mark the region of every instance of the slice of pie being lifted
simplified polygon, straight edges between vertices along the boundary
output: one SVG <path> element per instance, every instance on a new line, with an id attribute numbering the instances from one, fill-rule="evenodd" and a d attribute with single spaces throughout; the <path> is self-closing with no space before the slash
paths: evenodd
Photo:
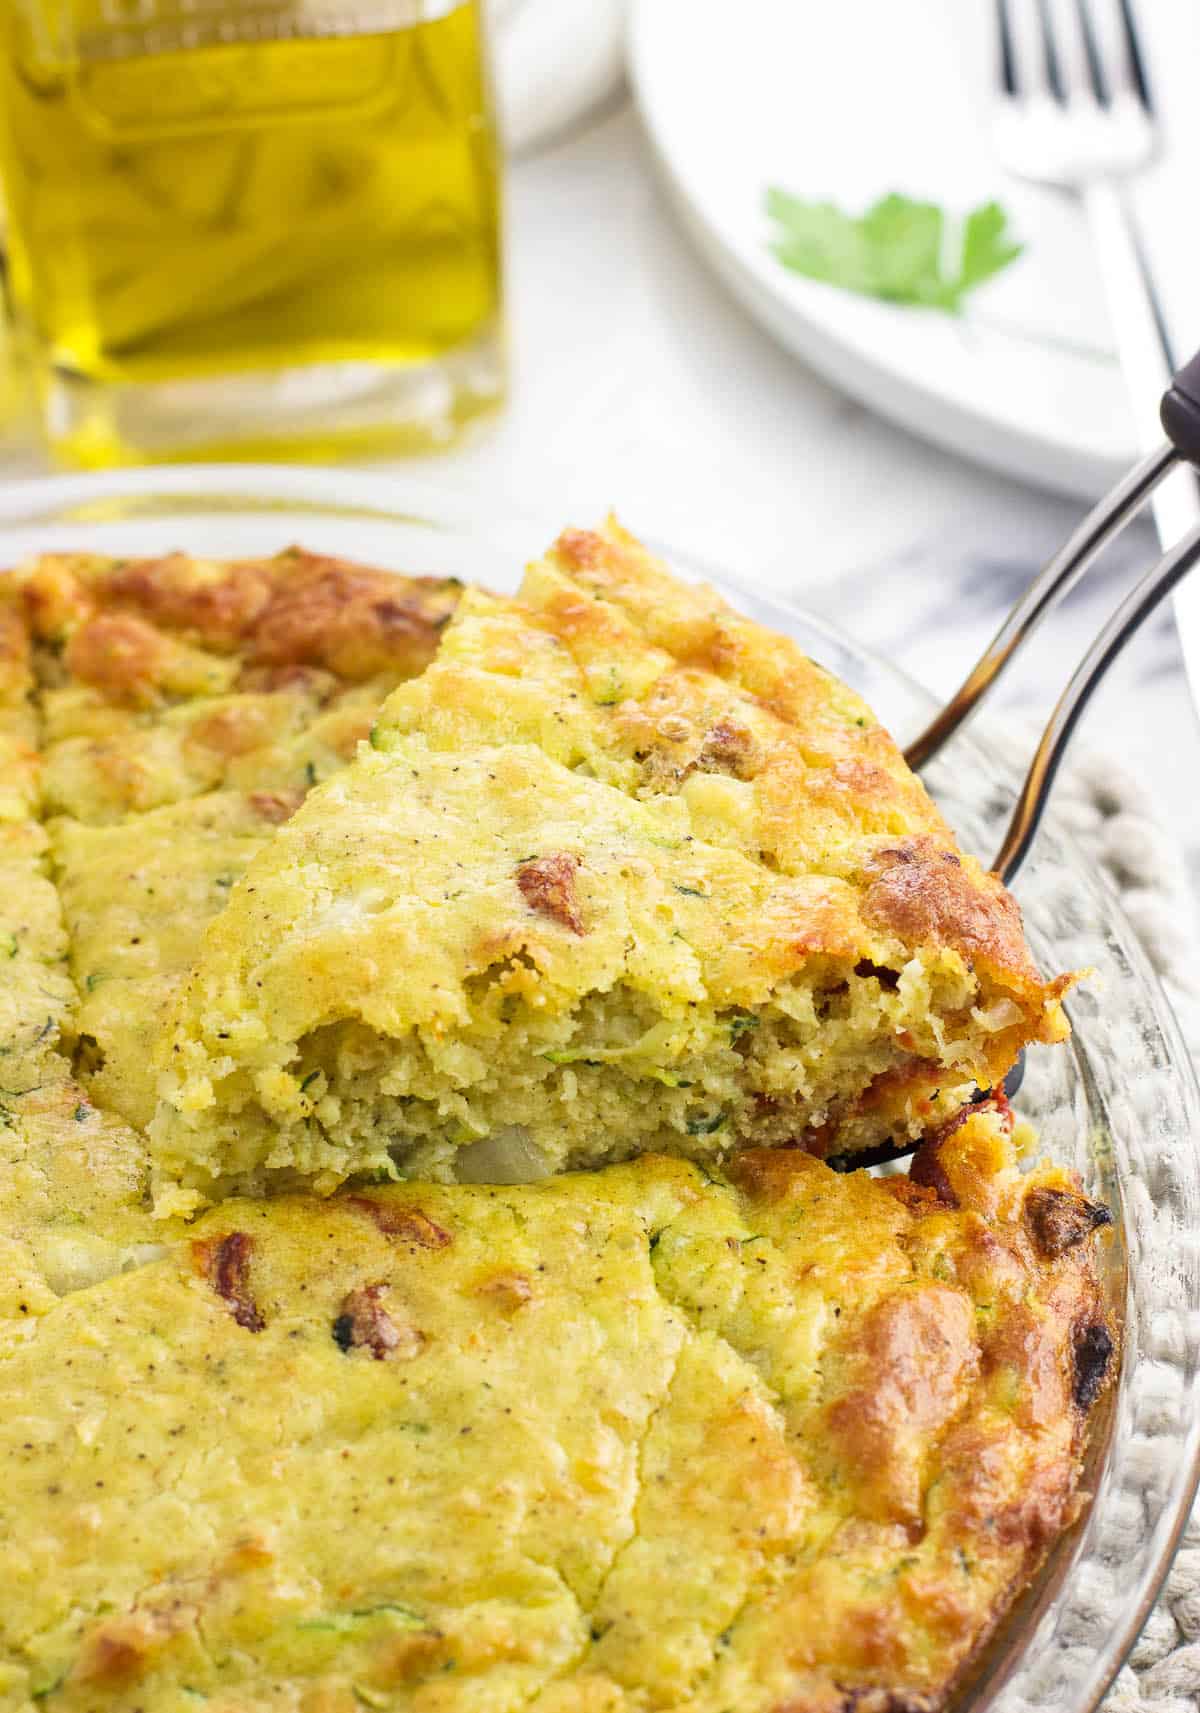
<path id="1" fill-rule="evenodd" d="M 823 1157 L 926 1131 L 1004 1075 L 1023 1045 L 1065 1035 L 1060 999 L 1070 978 L 1043 983 L 1026 949 L 1016 902 L 966 854 L 862 700 L 788 641 L 737 615 L 711 590 L 679 583 L 611 522 L 600 533 L 570 532 L 527 575 L 518 600 L 467 593 L 430 668 L 390 695 L 358 760 L 317 789 L 256 856 L 214 920 L 158 1044 L 160 1102 L 151 1131 L 160 1212 L 186 1212 L 221 1194 L 300 1176 L 325 1192 L 350 1175 L 383 1171 L 443 1180 L 513 1180 L 660 1151 L 705 1160 L 744 1146 L 798 1145 Z"/>

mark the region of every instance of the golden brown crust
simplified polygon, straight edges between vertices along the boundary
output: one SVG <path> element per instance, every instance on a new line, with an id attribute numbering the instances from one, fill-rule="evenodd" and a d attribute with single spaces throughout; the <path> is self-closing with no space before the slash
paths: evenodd
<path id="1" fill-rule="evenodd" d="M 233 562 L 221 568 L 216 576 L 205 575 L 192 556 L 176 551 L 159 559 L 118 561 L 97 577 L 93 586 L 99 602 L 142 615 L 150 623 L 208 645 L 231 650 L 253 635 L 278 583 L 276 564 L 259 561 Z"/>
<path id="2" fill-rule="evenodd" d="M 1019 1589 L 1078 1508 L 1073 1479 L 1088 1413 L 1114 1370 L 1115 1343 L 1085 1239 L 1049 1257 L 1031 1240 L 1028 1207 L 1050 1194 L 1079 1194 L 1065 1174 L 1046 1171 L 1029 1183 L 1006 1165 L 1008 1114 L 983 1111 L 946 1130 L 918 1153 L 912 1177 L 881 1185 L 907 1212 L 902 1242 L 914 1259 L 932 1254 L 941 1280 L 887 1295 L 855 1325 L 839 1358 L 827 1352 L 824 1371 L 841 1375 L 844 1389 L 828 1409 L 830 1456 L 851 1458 L 866 1512 L 905 1531 L 892 1550 L 913 1567 L 897 1575 L 895 1599 L 821 1607 L 823 1633 L 794 1659 L 813 1675 L 811 1685 L 779 1702 L 788 1709 L 833 1710 L 868 1705 L 933 1708 L 942 1705 L 950 1686 L 918 1670 L 904 1633 L 918 1613 L 929 1645 L 966 1670 L 1004 1606 L 999 1597 L 988 1625 L 980 1626 L 976 1582 L 988 1564 L 1009 1563 L 1012 1589 Z M 804 1177 L 779 1153 L 739 1157 L 732 1167 L 748 1198 L 765 1206 L 802 1195 Z M 812 1635 L 804 1603 L 822 1600 L 828 1564 L 800 1577 L 788 1605 L 798 1629 Z M 934 1534 L 957 1573 L 932 1576 L 924 1560 Z M 868 1538 L 843 1535 L 847 1577 Z M 880 1560 L 862 1562 L 877 1589 Z"/>
<path id="3" fill-rule="evenodd" d="M 681 585 L 611 517 L 600 531 L 567 530 L 558 538 L 551 557 L 591 592 L 599 594 L 629 616 L 654 644 L 668 651 L 682 667 L 713 675 L 745 692 L 783 726 L 804 733 L 812 755 L 832 760 L 877 759 L 890 776 L 897 751 L 885 731 L 872 720 L 848 733 L 830 712 L 831 675 L 790 640 L 743 617 L 707 586 Z M 941 822 L 922 792 L 914 797 L 933 826 Z"/>
<path id="4" fill-rule="evenodd" d="M 339 679 L 356 683 L 386 672 L 398 679 L 419 671 L 430 658 L 461 591 L 455 580 L 406 577 L 339 558 L 294 548 L 269 558 L 226 562 L 200 560 L 179 551 L 154 559 L 109 560 L 95 556 L 48 555 L 17 571 L 14 579 L 31 633 L 41 644 L 68 645 L 67 671 L 119 701 L 142 701 L 161 676 L 163 638 L 220 655 L 244 657 L 244 688 L 332 690 Z"/>
<path id="5" fill-rule="evenodd" d="M 185 740 L 185 744 L 213 752 L 225 762 L 250 754 L 270 742 L 274 734 L 271 708 L 255 701 L 238 700 L 234 702 L 224 702 L 208 713 L 202 713 L 191 724 Z"/>
<path id="6" fill-rule="evenodd" d="M 113 562 L 95 556 L 48 554 L 17 570 L 13 575 L 32 635 L 40 643 L 60 643 L 94 610 L 95 601 L 89 589 L 88 579 L 104 572 Z"/>
<path id="7" fill-rule="evenodd" d="M 91 1632 L 71 1675 L 71 1680 L 96 1692 L 111 1694 L 132 1687 L 151 1666 L 155 1655 L 177 1630 L 194 1618 L 194 1612 L 133 1611 L 127 1615 L 101 1622 Z"/>
<path id="8" fill-rule="evenodd" d="M 920 1526 L 923 1483 L 918 1448 L 939 1435 L 967 1398 L 978 1368 L 972 1307 L 965 1296 L 947 1286 L 933 1283 L 885 1299 L 864 1318 L 851 1368 L 849 1389 L 828 1409 L 827 1426 L 831 1444 L 845 1456 L 863 1490 L 865 1513 L 879 1521 L 894 1522 L 914 1531 Z"/>
<path id="9" fill-rule="evenodd" d="M 891 931 L 908 944 L 936 942 L 954 948 L 969 963 L 1002 972 L 1030 989 L 1041 985 L 1025 943 L 1020 907 L 994 875 L 968 872 L 959 854 L 922 835 L 877 851 L 866 864 L 867 885 L 860 904 L 864 919 Z"/>
<path id="10" fill-rule="evenodd" d="M 292 549 L 288 557 L 287 575 L 280 579 L 268 603 L 256 617 L 249 645 L 252 662 L 273 667 L 296 664 L 323 668 L 347 679 L 361 680 L 391 668 L 406 676 L 419 670 L 435 651 L 439 636 L 456 603 L 460 585 L 450 580 L 412 579 L 403 590 L 394 575 L 335 558 Z"/>
<path id="11" fill-rule="evenodd" d="M 64 653 L 64 665 L 72 678 L 101 692 L 115 701 L 126 701 L 136 706 L 150 705 L 155 699 L 172 653 L 163 635 L 149 623 L 131 614 L 103 613 L 87 619 L 72 635 Z"/>
<path id="12" fill-rule="evenodd" d="M 294 663 L 285 663 L 277 665 L 247 664 L 239 676 L 237 689 L 252 693 L 274 694 L 289 691 L 302 695 L 318 704 L 328 702 L 338 689 L 340 682 L 336 675 L 321 668 Z"/>

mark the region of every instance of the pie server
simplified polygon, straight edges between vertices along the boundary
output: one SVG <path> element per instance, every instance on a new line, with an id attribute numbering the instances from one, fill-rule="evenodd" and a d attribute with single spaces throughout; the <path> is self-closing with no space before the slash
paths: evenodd
<path id="1" fill-rule="evenodd" d="M 1101 551 L 1131 521 L 1178 464 L 1200 465 L 1200 351 L 1176 373 L 1161 401 L 1159 416 L 1167 438 L 1128 473 L 1087 516 L 1024 592 L 958 689 L 904 753 L 909 766 L 920 771 L 967 721 L 1021 646 L 1084 575 Z M 1151 613 L 1200 559 L 1200 525 L 1194 526 L 1140 578 L 1089 647 L 1054 708 L 1029 767 L 992 868 L 1006 885 L 1011 884 L 1031 849 L 1067 745 L 1091 697 L 1115 659 Z M 921 1142 L 907 1139 L 850 1155 L 835 1156 L 828 1163 L 843 1171 L 901 1158 L 914 1152 Z M 1005 1094 L 1014 1094 L 1023 1076 L 1023 1054 L 1005 1081 Z"/>

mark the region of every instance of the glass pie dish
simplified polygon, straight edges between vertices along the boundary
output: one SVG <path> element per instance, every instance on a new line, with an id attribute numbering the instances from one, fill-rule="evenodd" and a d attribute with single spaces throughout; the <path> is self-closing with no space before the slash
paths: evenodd
<path id="1" fill-rule="evenodd" d="M 1032 1050 L 1017 1107 L 1039 1130 L 1042 1153 L 1079 1171 L 1086 1191 L 1111 1207 L 1115 1224 L 1099 1246 L 1107 1292 L 1124 1335 L 1120 1380 L 1095 1420 L 1085 1484 L 1090 1499 L 957 1692 L 957 1707 L 1087 1713 L 1098 1704 L 1152 1608 L 1187 1518 L 1200 1474 L 1200 1422 L 1192 1402 L 1200 1359 L 1200 1097 L 1186 1046 L 1118 904 L 1055 823 L 1053 806 L 1017 887 L 1032 948 L 1044 969 L 1092 971 L 1068 1004 L 1075 1034 L 1066 1049 Z M 566 519 L 498 517 L 459 496 L 388 476 L 247 466 L 128 471 L 15 485 L 0 494 L 0 567 L 38 550 L 154 554 L 181 547 L 193 553 L 235 557 L 274 551 L 292 542 L 412 572 L 456 576 L 507 590 Z M 934 711 L 929 697 L 895 670 L 803 612 L 766 599 L 715 571 L 666 552 L 682 576 L 708 576 L 752 617 L 788 634 L 866 697 L 902 742 Z M 960 737 L 925 776 L 964 844 L 987 855 L 994 849 L 1012 804 L 1016 780 L 985 744 Z"/>

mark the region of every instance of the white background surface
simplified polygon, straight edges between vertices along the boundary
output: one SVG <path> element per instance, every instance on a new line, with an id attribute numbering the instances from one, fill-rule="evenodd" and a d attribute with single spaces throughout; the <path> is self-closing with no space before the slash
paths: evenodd
<path id="1" fill-rule="evenodd" d="M 939 452 L 853 406 L 774 345 L 716 283 L 679 228 L 653 174 L 639 124 L 621 100 L 559 142 L 514 165 L 508 199 L 513 388 L 507 412 L 471 444 L 443 458 L 402 466 L 416 479 L 528 513 L 547 539 L 566 522 L 587 523 L 614 506 L 625 522 L 768 589 L 784 592 L 884 650 L 930 687 L 948 692 L 1023 584 L 1078 517 L 1078 504 L 1047 498 Z M 1200 873 L 1200 745 L 1170 621 L 1164 615 L 1134 647 L 1086 724 L 1083 741 L 1134 767 L 1156 791 Z M 1003 701 L 1018 720 L 1045 713 L 1093 628 L 1154 548 L 1146 531 L 1116 551 L 1007 686 Z M 33 474 L 43 467 L 29 449 L 9 448 L 0 473 Z"/>

